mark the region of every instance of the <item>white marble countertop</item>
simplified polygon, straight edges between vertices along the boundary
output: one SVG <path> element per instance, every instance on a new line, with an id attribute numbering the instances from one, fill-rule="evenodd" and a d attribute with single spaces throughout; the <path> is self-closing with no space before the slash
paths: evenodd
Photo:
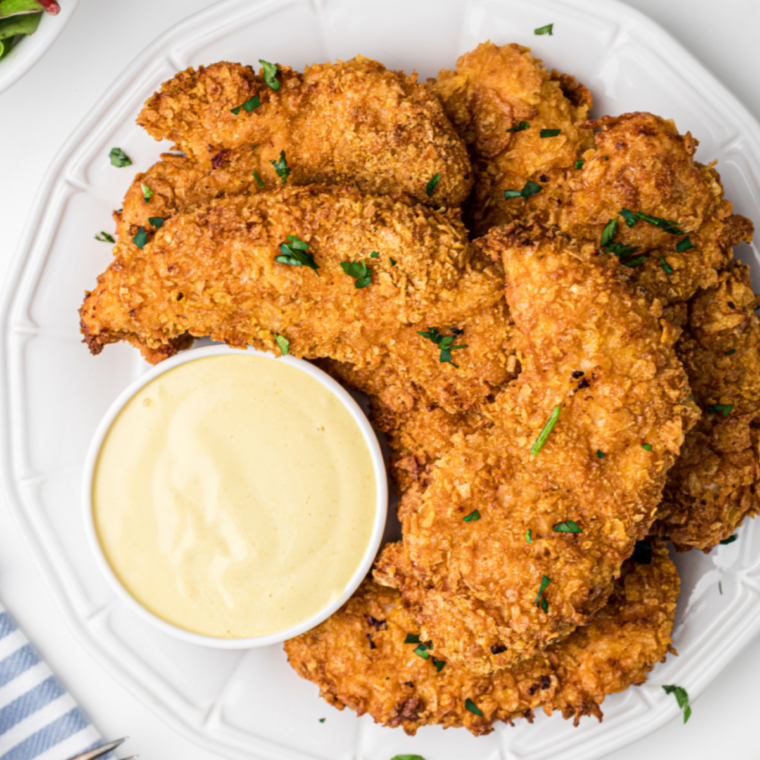
<path id="1" fill-rule="evenodd" d="M 68 27 L 40 63 L 0 98 L 0 279 L 6 274 L 30 206 L 50 162 L 68 135 L 131 60 L 158 35 L 181 19 L 209 5 L 205 0 L 129 0 L 83 0 Z M 212 760 L 216 757 L 169 728 L 98 665 L 68 629 L 0 497 L 0 597 L 106 738 L 131 736 L 127 748 L 145 760 Z M 608 756 L 607 760 L 666 760 L 717 757 L 729 752 L 732 760 L 759 760 L 760 748 L 753 706 L 757 704 L 754 675 L 760 680 L 760 642 L 758 638 L 723 672 L 693 705 L 693 716 L 686 727 L 678 719 L 622 750 Z M 628 0 L 630 4 L 660 23 L 711 70 L 760 120 L 760 87 L 756 84 L 760 64 L 760 47 L 756 40 L 760 26 L 760 3 L 756 0 Z"/>

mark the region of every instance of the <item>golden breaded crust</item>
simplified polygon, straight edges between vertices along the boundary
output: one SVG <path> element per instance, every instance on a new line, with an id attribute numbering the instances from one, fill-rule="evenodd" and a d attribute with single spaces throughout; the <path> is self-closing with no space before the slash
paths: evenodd
<path id="1" fill-rule="evenodd" d="M 475 672 L 487 673 L 536 653 L 588 621 L 604 605 L 621 565 L 653 522 L 667 472 L 677 455 L 693 413 L 684 403 L 688 395 L 687 379 L 672 347 L 678 334 L 658 319 L 662 310 L 627 285 L 626 270 L 611 256 L 600 256 L 594 244 L 576 242 L 533 225 L 494 229 L 480 244 L 489 255 L 503 259 L 509 308 L 515 324 L 515 343 L 522 366 L 521 375 L 481 411 L 494 422 L 492 428 L 456 438 L 452 447 L 434 464 L 426 490 L 405 495 L 401 507 L 404 557 L 380 555 L 374 577 L 381 583 L 399 588 L 405 600 L 419 611 L 417 617 L 425 638 L 432 638 L 445 656 Z M 556 406 L 561 410 L 559 420 L 537 456 L 530 450 Z M 581 534 L 555 532 L 552 527 L 569 519 L 581 527 Z M 551 581 L 543 594 L 549 608 L 542 610 L 539 591 L 544 576 Z"/>
<path id="2" fill-rule="evenodd" d="M 669 649 L 679 583 L 676 570 L 663 547 L 653 548 L 653 562 L 647 566 L 627 562 L 606 605 L 588 627 L 576 629 L 568 638 L 535 657 L 516 666 L 483 677 L 448 662 L 438 668 L 435 663 L 443 661 L 435 640 L 426 660 L 414 653 L 417 645 L 404 643 L 410 634 L 426 641 L 397 591 L 366 581 L 344 607 L 321 625 L 284 644 L 290 663 L 299 675 L 319 686 L 321 696 L 337 709 L 350 708 L 360 715 L 369 713 L 378 724 L 402 728 L 411 736 L 423 725 L 463 726 L 476 735 L 488 734 L 496 721 L 510 722 L 523 717 L 532 720 L 534 710 L 543 709 L 548 715 L 556 710 L 577 723 L 583 715 L 601 716 L 600 706 L 606 696 L 643 682 L 654 665 L 664 659 Z M 469 699 L 482 714 L 478 716 L 465 707 Z"/>

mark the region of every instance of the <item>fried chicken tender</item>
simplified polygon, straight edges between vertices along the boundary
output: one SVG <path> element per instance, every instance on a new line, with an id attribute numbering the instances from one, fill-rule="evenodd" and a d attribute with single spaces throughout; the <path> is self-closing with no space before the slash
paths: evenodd
<path id="1" fill-rule="evenodd" d="M 703 411 L 703 416 L 696 428 L 687 435 L 682 454 L 670 474 L 655 528 L 659 535 L 670 537 L 681 552 L 693 547 L 707 551 L 731 535 L 746 516 L 754 516 L 760 509 L 760 335 L 760 321 L 753 311 L 759 300 L 753 293 L 748 267 L 737 262 L 721 274 L 719 284 L 698 293 L 689 303 L 687 325 L 677 348 L 689 377 L 695 399 Z"/>
<path id="2" fill-rule="evenodd" d="M 475 176 L 475 186 L 467 205 L 468 222 L 476 235 L 483 235 L 492 227 L 506 224 L 523 216 L 525 203 L 521 198 L 505 204 L 504 191 L 522 190 L 528 181 L 546 182 L 550 171 L 571 169 L 581 153 L 593 146 L 593 133 L 584 123 L 592 103 L 590 91 L 571 76 L 555 71 L 547 72 L 525 47 L 515 44 L 498 47 L 489 41 L 458 58 L 456 71 L 442 70 L 435 81 L 434 87 L 451 122 L 470 150 Z M 558 135 L 541 137 L 542 130 L 559 130 Z"/>
<path id="3" fill-rule="evenodd" d="M 568 638 L 525 662 L 487 676 L 477 675 L 441 658 L 436 640 L 424 648 L 405 641 L 409 635 L 427 641 L 397 592 L 366 580 L 354 596 L 334 615 L 314 629 L 284 644 L 290 663 L 300 676 L 319 685 L 321 697 L 340 710 L 347 707 L 360 715 L 368 713 L 379 723 L 414 734 L 421 725 L 441 724 L 446 727 L 465 727 L 476 736 L 490 733 L 495 722 L 525 718 L 532 720 L 534 710 L 558 711 L 577 723 L 583 715 L 602 717 L 600 706 L 606 695 L 622 691 L 634 684 L 641 684 L 656 663 L 664 660 L 670 646 L 679 581 L 676 569 L 663 547 L 653 548 L 653 561 L 647 565 L 627 561 L 607 604 L 587 627 L 576 629 Z M 483 715 L 476 715 L 465 707 L 469 699 Z"/>
<path id="4" fill-rule="evenodd" d="M 116 256 L 80 309 L 82 331 L 93 354 L 109 343 L 125 340 L 139 347 L 150 361 L 159 361 L 176 350 L 176 343 L 205 335 L 234 347 L 276 350 L 275 333 L 287 338 L 292 354 L 309 358 L 327 357 L 381 372 L 387 364 L 406 386 L 423 388 L 438 405 L 455 413 L 478 404 L 509 378 L 506 366 L 510 327 L 505 318 L 502 265 L 491 262 L 468 239 L 456 212 L 443 213 L 386 197 L 366 197 L 351 188 L 313 186 L 278 190 L 253 196 L 225 198 L 168 220 L 137 255 Z M 417 333 L 434 327 L 445 335 L 454 324 L 461 332 L 456 341 L 468 346 L 456 352 L 456 364 L 441 361 L 441 348 Z M 281 263 L 289 235 L 306 242 L 317 269 Z M 340 267 L 344 262 L 363 262 L 370 270 L 371 285 L 362 287 Z"/>
<path id="5" fill-rule="evenodd" d="M 594 243 L 579 243 L 534 225 L 495 228 L 479 245 L 492 257 L 503 258 L 509 308 L 515 324 L 515 343 L 523 370 L 517 379 L 481 410 L 494 422 L 490 429 L 460 438 L 435 464 L 427 488 L 411 490 L 402 501 L 403 550 L 385 551 L 378 560 L 375 580 L 399 588 L 405 601 L 419 611 L 416 617 L 426 639 L 433 639 L 444 657 L 482 675 L 535 654 L 585 624 L 605 604 L 621 565 L 652 524 L 666 477 L 695 413 L 685 404 L 688 394 L 686 375 L 672 348 L 677 335 L 668 322 L 660 323 L 661 308 L 627 285 L 627 271 L 612 256 L 600 256 Z M 540 451 L 534 446 L 549 418 L 560 416 Z M 556 532 L 555 526 L 573 520 L 582 533 Z"/>
<path id="6" fill-rule="evenodd" d="M 279 90 L 272 89 L 250 67 L 226 62 L 180 72 L 147 101 L 137 120 L 155 140 L 170 139 L 188 157 L 180 163 L 173 161 L 171 170 L 158 164 L 141 179 L 153 189 L 152 180 L 169 180 L 169 184 L 181 185 L 184 196 L 201 196 L 201 203 L 223 194 L 257 191 L 256 171 L 266 190 L 284 183 L 286 178 L 273 167 L 283 150 L 289 171 L 287 184 L 354 184 L 363 194 L 405 194 L 422 204 L 459 206 L 469 193 L 472 183 L 470 162 L 464 144 L 452 128 L 429 84 L 417 84 L 416 76 L 388 70 L 378 62 L 359 56 L 350 61 L 308 66 L 303 74 L 281 65 L 278 71 Z M 130 224 L 144 224 L 147 218 L 138 201 L 130 210 Z M 432 194 L 426 191 L 427 183 L 436 176 L 440 177 Z M 185 173 L 180 182 L 169 178 L 179 167 Z M 163 194 L 165 207 L 172 209 L 172 196 Z"/>

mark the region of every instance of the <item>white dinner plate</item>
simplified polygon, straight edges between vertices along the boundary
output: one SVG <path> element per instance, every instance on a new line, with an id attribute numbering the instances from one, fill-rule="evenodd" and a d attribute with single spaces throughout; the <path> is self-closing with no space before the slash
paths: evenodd
<path id="1" fill-rule="evenodd" d="M 656 667 L 646 685 L 606 699 L 604 723 L 585 718 L 577 729 L 557 716 L 498 728 L 488 737 L 474 738 L 464 730 L 421 729 L 415 738 L 327 706 L 314 687 L 291 671 L 280 646 L 238 652 L 206 649 L 176 641 L 145 623 L 113 595 L 88 549 L 80 513 L 79 485 L 86 449 L 101 416 L 121 390 L 148 367 L 132 347 L 116 344 L 94 358 L 81 343 L 77 312 L 84 292 L 111 260 L 110 246 L 93 240 L 95 232 L 112 229 L 111 210 L 119 205 L 134 172 L 155 163 L 162 148 L 133 123 L 143 101 L 166 79 L 188 66 L 225 59 L 254 64 L 261 58 L 300 68 L 315 61 L 348 59 L 360 53 L 394 67 L 429 77 L 483 40 L 527 44 L 549 66 L 574 74 L 593 91 L 596 116 L 643 109 L 674 118 L 681 132 L 691 131 L 701 142 L 697 158 L 705 163 L 716 158 L 728 195 L 738 212 L 760 221 L 760 128 L 743 108 L 702 66 L 656 25 L 620 2 L 580 0 L 285 0 L 227 0 L 185 21 L 155 41 L 113 85 L 59 153 L 36 200 L 2 304 L 0 335 L 3 365 L 0 429 L 0 467 L 10 507 L 65 616 L 86 647 L 122 682 L 168 722 L 209 749 L 228 758 L 272 760 L 388 760 L 397 754 L 420 754 L 428 760 L 592 760 L 644 735 L 678 714 L 676 703 L 660 686 L 676 683 L 695 698 L 760 629 L 760 528 L 750 521 L 739 530 L 739 540 L 707 555 L 694 551 L 676 558 L 683 582 L 674 637 L 680 656 Z M 109 165 L 108 151 L 121 146 L 135 163 L 122 171 Z M 760 286 L 760 258 L 755 247 L 742 245 L 737 254 L 754 267 L 756 286 Z M 554 36 L 534 36 L 533 29 L 553 22 Z"/>

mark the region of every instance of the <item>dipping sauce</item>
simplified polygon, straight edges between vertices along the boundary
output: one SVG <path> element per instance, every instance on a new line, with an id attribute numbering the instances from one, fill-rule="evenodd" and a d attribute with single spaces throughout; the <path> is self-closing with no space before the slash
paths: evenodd
<path id="1" fill-rule="evenodd" d="M 95 530 L 106 558 L 119 581 L 144 607 L 168 622 L 192 632 L 215 637 L 245 638 L 283 631 L 312 616 L 342 594 L 362 560 L 370 540 L 376 509 L 376 483 L 370 452 L 361 431 L 341 401 L 313 377 L 285 363 L 251 354 L 212 356 L 184 363 L 150 381 L 123 407 L 104 438 L 93 476 L 92 499 Z"/>

